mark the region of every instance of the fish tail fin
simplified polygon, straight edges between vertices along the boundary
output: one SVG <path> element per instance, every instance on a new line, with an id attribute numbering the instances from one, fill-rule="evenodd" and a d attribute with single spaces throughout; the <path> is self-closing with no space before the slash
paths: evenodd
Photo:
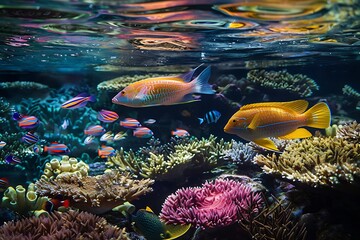
<path id="1" fill-rule="evenodd" d="M 307 122 L 306 126 L 316 128 L 324 129 L 330 126 L 331 117 L 331 113 L 329 108 L 327 104 L 323 102 L 320 102 L 315 105 L 309 109 L 304 113 L 307 120 Z"/>
<path id="2" fill-rule="evenodd" d="M 197 93 L 206 94 L 213 94 L 214 92 L 214 91 L 208 81 L 210 77 L 211 71 L 211 67 L 209 66 L 206 68 L 192 81 L 191 82 L 193 85 L 193 92 Z"/>
<path id="3" fill-rule="evenodd" d="M 90 103 L 91 102 L 95 102 L 96 100 L 96 95 L 90 95 L 89 98 Z"/>
<path id="4" fill-rule="evenodd" d="M 204 122 L 204 119 L 202 118 L 198 118 L 200 125 Z"/>

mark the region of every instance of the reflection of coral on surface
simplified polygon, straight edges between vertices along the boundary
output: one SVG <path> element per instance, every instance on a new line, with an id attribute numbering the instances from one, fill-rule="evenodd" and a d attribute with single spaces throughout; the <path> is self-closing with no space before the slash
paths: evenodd
<path id="1" fill-rule="evenodd" d="M 342 183 L 352 183 L 355 176 L 360 176 L 360 167 L 358 161 L 360 157 L 360 144 L 351 143 L 341 138 L 321 137 L 314 137 L 309 139 L 305 139 L 299 142 L 295 142 L 288 145 L 283 153 L 279 155 L 274 153 L 271 155 L 257 155 L 254 159 L 263 169 L 267 173 L 276 173 L 281 175 L 285 178 L 292 180 L 296 180 L 313 186 L 324 185 L 333 186 Z"/>
<path id="2" fill-rule="evenodd" d="M 8 222 L 0 228 L 0 233 L 1 239 L 14 240 L 23 239 L 34 240 L 57 239 L 90 239 L 105 240 L 112 239 L 125 240 L 129 239 L 124 229 L 120 229 L 107 223 L 106 219 L 86 212 L 68 211 L 70 212 L 62 213 L 54 212 L 48 217 L 45 216 L 26 218 L 16 222 Z"/>
<path id="3" fill-rule="evenodd" d="M 19 185 L 14 189 L 13 187 L 9 187 L 4 193 L 2 200 L 1 206 L 8 208 L 16 212 L 21 215 L 32 215 L 39 216 L 43 214 L 47 215 L 48 213 L 42 209 L 45 202 L 49 200 L 47 197 L 40 197 L 35 191 L 35 186 L 32 182 L 26 190 L 23 186 Z"/>
<path id="4" fill-rule="evenodd" d="M 71 206 L 86 211 L 98 214 L 106 212 L 119 205 L 125 202 L 134 200 L 147 193 L 153 190 L 149 187 L 154 181 L 149 179 L 141 180 L 134 180 L 129 177 L 129 175 L 123 175 L 116 171 L 109 171 L 102 175 L 96 176 L 86 176 L 82 177 L 74 174 L 63 174 L 52 180 L 39 179 L 36 183 L 37 189 L 37 193 L 42 196 L 58 197 L 59 196 L 71 200 Z"/>
<path id="5" fill-rule="evenodd" d="M 263 202 L 261 195 L 252 191 L 251 187 L 233 180 L 217 179 L 215 181 L 204 183 L 202 187 L 188 188 L 183 188 L 178 190 L 173 194 L 167 197 L 162 207 L 160 218 L 169 224 L 188 224 L 190 223 L 195 226 L 205 228 L 213 228 L 230 225 L 230 224 L 250 218 L 250 216 L 259 212 Z"/>
<path id="6" fill-rule="evenodd" d="M 313 79 L 311 79 L 304 75 L 300 74 L 293 74 L 295 75 L 289 74 L 286 70 L 275 72 L 276 71 L 254 70 L 250 70 L 247 75 L 247 79 L 251 82 L 265 88 L 275 90 L 284 90 L 295 95 L 302 97 L 308 97 L 312 95 L 314 91 L 319 90 L 319 87 Z"/>

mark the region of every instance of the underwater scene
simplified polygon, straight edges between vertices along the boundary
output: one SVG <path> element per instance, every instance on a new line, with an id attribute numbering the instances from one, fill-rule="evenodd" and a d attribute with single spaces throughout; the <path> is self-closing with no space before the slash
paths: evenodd
<path id="1" fill-rule="evenodd" d="M 0 240 L 71 240 L 76 239 L 167 240 L 341 240 L 360 239 L 360 3 L 355 0 L 174 0 L 153 1 L 137 0 L 0 0 Z"/>

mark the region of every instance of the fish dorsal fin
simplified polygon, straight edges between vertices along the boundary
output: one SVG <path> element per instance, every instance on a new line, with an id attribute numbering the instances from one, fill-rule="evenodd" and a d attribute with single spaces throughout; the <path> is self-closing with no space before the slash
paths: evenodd
<path id="1" fill-rule="evenodd" d="M 305 100 L 294 100 L 296 101 L 284 102 L 272 102 L 256 103 L 245 105 L 240 108 L 240 110 L 247 110 L 259 107 L 277 107 L 288 108 L 300 114 L 302 113 L 306 110 L 308 106 L 308 102 Z"/>
<path id="2" fill-rule="evenodd" d="M 85 97 L 89 96 L 89 94 L 85 92 L 79 94 L 75 97 Z"/>
<path id="3" fill-rule="evenodd" d="M 246 127 L 249 129 L 254 130 L 259 126 L 260 120 L 260 114 L 258 113 L 256 114 L 255 114 L 249 125 Z"/>
<path id="4" fill-rule="evenodd" d="M 304 128 L 299 128 L 294 131 L 288 134 L 281 136 L 277 137 L 280 139 L 284 139 L 287 140 L 301 138 L 307 138 L 312 136 L 312 135 L 309 131 Z"/>
<path id="5" fill-rule="evenodd" d="M 268 138 L 263 138 L 259 139 L 253 140 L 253 142 L 262 147 L 268 150 L 276 151 L 280 151 L 279 150 L 273 141 Z"/>
<path id="6" fill-rule="evenodd" d="M 191 70 L 190 71 L 180 75 L 179 77 L 182 79 L 183 79 L 184 82 L 190 82 L 192 79 L 192 77 L 196 70 L 204 64 L 200 64 L 199 66 Z"/>
<path id="7" fill-rule="evenodd" d="M 145 209 L 148 213 L 149 212 L 154 214 L 153 210 L 148 206 L 147 205 Z"/>
<path id="8" fill-rule="evenodd" d="M 192 224 L 183 225 L 165 224 L 164 223 L 165 233 L 164 240 L 170 240 L 178 238 L 183 235 L 190 229 L 191 225 Z"/>

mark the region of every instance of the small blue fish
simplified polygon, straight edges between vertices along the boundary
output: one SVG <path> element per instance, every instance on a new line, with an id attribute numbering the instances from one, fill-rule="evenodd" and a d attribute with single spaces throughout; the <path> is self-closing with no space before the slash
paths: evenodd
<path id="1" fill-rule="evenodd" d="M 221 117 L 221 113 L 215 110 L 214 110 L 207 112 L 204 117 L 205 118 L 198 118 L 200 122 L 200 124 L 204 123 L 205 122 L 208 124 L 212 123 L 216 123 L 219 119 Z"/>
<path id="2" fill-rule="evenodd" d="M 86 93 L 82 93 L 67 101 L 61 105 L 61 108 L 70 109 L 75 109 L 85 107 L 88 102 L 95 102 L 96 100 L 96 96 L 94 95 L 90 95 Z"/>
<path id="3" fill-rule="evenodd" d="M 145 120 L 144 123 L 144 124 L 149 125 L 153 124 L 157 121 L 154 119 L 147 119 L 149 120 Z"/>
<path id="4" fill-rule="evenodd" d="M 31 145 L 36 143 L 37 141 L 38 143 L 39 137 L 34 134 L 30 132 L 28 132 L 21 138 L 21 142 L 22 141 L 26 143 Z"/>
<path id="5" fill-rule="evenodd" d="M 2 141 L 0 141 L 0 149 L 2 149 L 6 144 L 6 142 Z"/>
<path id="6" fill-rule="evenodd" d="M 6 156 L 5 158 L 5 162 L 8 164 L 15 165 L 21 163 L 21 159 L 16 156 L 9 154 L 11 155 Z"/>
<path id="7" fill-rule="evenodd" d="M 16 121 L 17 121 L 23 118 L 23 115 L 17 112 L 14 112 L 12 116 L 12 119 Z"/>
<path id="8" fill-rule="evenodd" d="M 41 153 L 42 153 L 42 148 L 38 145 L 34 145 L 33 147 L 33 151 L 38 154 Z"/>
<path id="9" fill-rule="evenodd" d="M 69 120 L 67 119 L 65 119 L 61 125 L 61 128 L 64 130 L 66 130 L 69 125 Z"/>

